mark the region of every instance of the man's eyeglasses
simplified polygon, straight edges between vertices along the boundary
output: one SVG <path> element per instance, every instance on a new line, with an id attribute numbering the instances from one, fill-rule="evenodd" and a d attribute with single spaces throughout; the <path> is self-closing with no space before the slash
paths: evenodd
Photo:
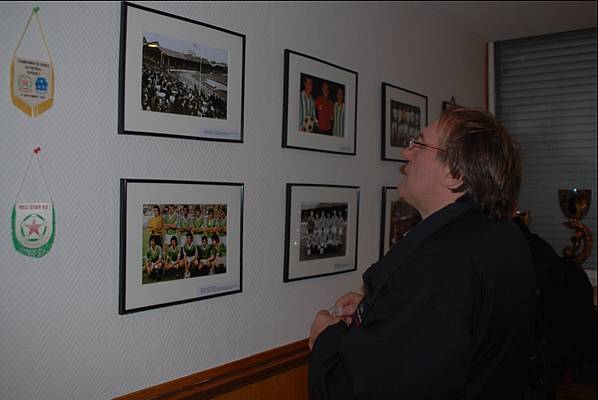
<path id="1" fill-rule="evenodd" d="M 426 144 L 422 142 L 415 139 L 410 139 L 409 143 L 408 144 L 408 150 L 412 150 L 416 147 L 423 148 L 421 149 L 436 150 L 442 152 L 446 152 L 446 150 Z"/>

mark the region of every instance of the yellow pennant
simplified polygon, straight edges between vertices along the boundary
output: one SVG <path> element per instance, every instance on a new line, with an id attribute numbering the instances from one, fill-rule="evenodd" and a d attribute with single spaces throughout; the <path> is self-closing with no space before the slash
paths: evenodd
<path id="1" fill-rule="evenodd" d="M 22 111 L 31 117 L 37 117 L 52 107 L 54 98 L 54 72 L 52 58 L 47 43 L 38 15 L 39 7 L 35 7 L 30 16 L 16 48 L 14 52 L 10 70 L 10 80 L 11 98 L 14 105 Z M 25 34 L 33 16 L 35 15 L 41 34 L 44 44 L 48 53 L 49 61 L 43 61 L 20 57 L 16 55 Z"/>

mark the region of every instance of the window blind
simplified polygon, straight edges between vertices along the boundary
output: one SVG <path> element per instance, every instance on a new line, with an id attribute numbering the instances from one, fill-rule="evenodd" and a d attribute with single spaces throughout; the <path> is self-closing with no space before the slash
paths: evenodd
<path id="1" fill-rule="evenodd" d="M 560 208 L 558 200 L 558 189 L 592 189 L 591 205 L 588 214 L 580 221 L 590 228 L 594 237 L 594 242 L 591 255 L 582 265 L 596 286 L 596 242 L 598 238 L 596 227 L 596 179 L 597 133 L 596 129 L 597 71 L 596 28 L 588 29 L 498 42 L 494 42 L 495 114 L 521 145 L 523 169 L 522 185 L 518 201 L 518 209 L 531 211 L 531 230 L 547 240 L 560 255 L 565 246 L 571 246 L 572 229 L 562 226 L 566 218 Z"/>

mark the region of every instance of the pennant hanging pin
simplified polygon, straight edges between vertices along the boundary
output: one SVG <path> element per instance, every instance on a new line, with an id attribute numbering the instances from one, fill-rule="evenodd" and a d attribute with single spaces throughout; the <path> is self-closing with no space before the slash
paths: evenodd
<path id="1" fill-rule="evenodd" d="M 34 7 L 14 52 L 10 70 L 10 82 L 11 98 L 14 105 L 22 111 L 31 117 L 37 117 L 52 107 L 54 96 L 54 72 L 52 58 L 47 43 L 38 15 L 39 7 Z M 21 57 L 17 56 L 17 52 L 28 29 L 34 14 L 38 25 L 42 40 L 48 54 L 49 61 L 43 61 Z"/>
<path id="2" fill-rule="evenodd" d="M 50 202 L 45 202 L 19 203 L 15 201 L 12 212 L 11 224 L 12 228 L 12 239 L 14 247 L 18 252 L 27 256 L 38 258 L 42 257 L 48 253 L 53 245 L 55 234 L 55 211 L 52 199 L 38 159 L 38 164 L 44 182 L 50 198 Z M 41 150 L 41 147 L 35 147 L 26 169 L 25 176 L 17 194 L 18 198 L 33 157 L 37 157 Z"/>

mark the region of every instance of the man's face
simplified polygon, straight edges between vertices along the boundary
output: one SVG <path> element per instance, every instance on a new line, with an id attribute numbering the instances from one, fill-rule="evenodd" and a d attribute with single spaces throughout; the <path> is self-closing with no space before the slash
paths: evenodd
<path id="1" fill-rule="evenodd" d="M 437 159 L 438 155 L 437 150 L 415 146 L 412 151 L 407 148 L 403 149 L 403 156 L 408 162 L 402 169 L 405 176 L 398 188 L 400 196 L 424 215 L 429 211 L 428 206 L 434 203 L 440 193 L 447 189 L 442 183 L 442 179 L 446 172 L 446 166 Z M 439 129 L 437 121 L 423 129 L 421 137 L 416 140 L 434 147 L 443 148 L 441 144 L 444 137 L 445 133 Z"/>
<path id="2" fill-rule="evenodd" d="M 304 83 L 304 87 L 305 91 L 307 94 L 311 94 L 313 88 L 313 84 L 311 79 L 306 79 Z"/>
<path id="3" fill-rule="evenodd" d="M 192 242 L 192 238 L 188 236 L 187 235 L 186 241 L 187 239 L 187 243 L 189 246 Z"/>
<path id="4" fill-rule="evenodd" d="M 329 88 L 328 84 L 324 83 L 322 86 L 322 92 L 324 97 L 327 98 L 328 98 L 329 94 Z"/>
<path id="5" fill-rule="evenodd" d="M 340 104 L 341 103 L 344 101 L 344 93 L 342 89 L 339 89 L 337 92 L 337 100 Z"/>

